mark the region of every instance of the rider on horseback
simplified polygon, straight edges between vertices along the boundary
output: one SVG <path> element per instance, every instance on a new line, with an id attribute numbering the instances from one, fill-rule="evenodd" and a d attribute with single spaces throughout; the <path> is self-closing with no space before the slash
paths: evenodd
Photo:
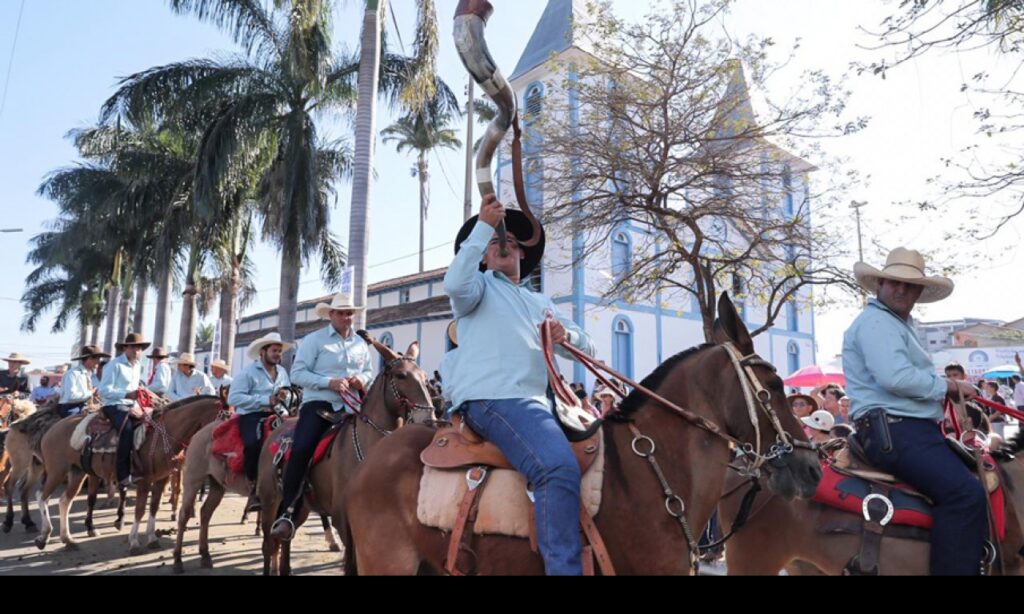
<path id="1" fill-rule="evenodd" d="M 920 253 L 899 247 L 891 252 L 882 271 L 859 262 L 853 269 L 859 285 L 876 294 L 844 335 L 843 366 L 852 403 L 850 416 L 856 427 L 856 437 L 872 463 L 907 483 L 934 501 L 930 562 L 932 575 L 978 575 L 987 529 L 986 492 L 977 479 L 945 441 L 939 426 L 943 419 L 942 399 L 947 395 L 969 399 L 977 395 L 971 384 L 937 376 L 934 364 L 915 334 L 910 313 L 916 303 L 936 302 L 951 295 L 954 285 L 949 278 L 925 275 L 925 260 Z"/>
<path id="2" fill-rule="evenodd" d="M 87 345 L 82 348 L 80 355 L 74 358 L 79 364 L 67 371 L 64 375 L 61 382 L 61 395 L 58 407 L 61 417 L 66 417 L 79 414 L 85 404 L 93 397 L 94 391 L 92 379 L 100 360 L 104 358 L 109 359 L 110 355 L 102 352 L 98 346 Z"/>
<path id="3" fill-rule="evenodd" d="M 109 419 L 115 430 L 120 429 L 120 437 L 117 448 L 117 478 L 121 486 L 128 486 L 133 482 L 131 474 L 131 454 L 135 421 L 129 418 L 131 410 L 137 407 L 137 400 L 142 378 L 141 354 L 151 343 L 143 341 L 142 334 L 132 332 L 128 334 L 124 342 L 115 344 L 117 350 L 123 352 L 105 366 L 99 388 L 100 398 L 103 414 Z"/>
<path id="4" fill-rule="evenodd" d="M 479 216 L 467 221 L 456 238 L 456 256 L 445 277 L 445 290 L 450 298 L 457 323 L 458 351 L 449 354 L 445 367 L 445 386 L 456 412 L 461 412 L 470 428 L 496 445 L 534 487 L 539 549 L 548 575 L 578 575 L 582 573 L 579 528 L 580 492 L 580 471 L 567 438 L 554 415 L 547 393 L 548 376 L 538 328 L 549 314 L 558 318 L 551 328 L 554 346 L 565 340 L 591 355 L 594 351 L 590 338 L 575 324 L 560 314 L 550 298 L 531 290 L 526 280 L 543 258 L 544 243 L 542 228 L 540 241 L 532 247 L 519 245 L 531 236 L 532 226 L 522 211 L 506 210 L 492 194 L 484 198 Z M 508 227 L 508 254 L 503 256 L 494 230 L 503 219 Z"/>

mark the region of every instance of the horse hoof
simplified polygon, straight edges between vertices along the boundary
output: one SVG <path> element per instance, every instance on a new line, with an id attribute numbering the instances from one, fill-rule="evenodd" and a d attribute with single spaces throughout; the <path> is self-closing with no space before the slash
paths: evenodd
<path id="1" fill-rule="evenodd" d="M 173 565 L 173 574 L 184 574 L 185 570 L 182 562 L 177 560 Z"/>
<path id="2" fill-rule="evenodd" d="M 81 546 L 76 542 L 65 542 L 64 547 L 65 551 L 79 551 Z"/>
<path id="3" fill-rule="evenodd" d="M 143 547 L 139 546 L 132 546 L 129 550 L 129 556 L 136 556 L 143 555 L 144 551 Z"/>
<path id="4" fill-rule="evenodd" d="M 93 538 L 97 537 L 97 532 L 93 529 L 88 529 L 87 533 L 88 537 Z"/>
<path id="5" fill-rule="evenodd" d="M 34 542 L 35 546 L 40 550 L 44 550 L 47 544 L 47 539 L 41 536 L 35 539 Z"/>
<path id="6" fill-rule="evenodd" d="M 211 557 L 201 557 L 201 567 L 205 569 L 213 569 L 214 565 Z"/>
<path id="7" fill-rule="evenodd" d="M 146 545 L 149 550 L 158 550 L 162 548 L 162 546 L 158 540 L 155 540 Z"/>
<path id="8" fill-rule="evenodd" d="M 341 549 L 338 543 L 331 543 L 329 549 L 330 552 L 337 552 L 335 553 L 341 552 Z"/>
<path id="9" fill-rule="evenodd" d="M 177 514 L 173 512 L 170 518 L 171 522 L 176 522 L 177 520 Z"/>
<path id="10" fill-rule="evenodd" d="M 29 534 L 39 533 L 39 530 L 37 526 L 33 524 L 30 524 L 25 526 L 25 532 Z"/>
<path id="11" fill-rule="evenodd" d="M 2 532 L 5 534 L 10 533 L 11 530 L 13 525 L 6 523 L 2 525 Z"/>
<path id="12" fill-rule="evenodd" d="M 123 524 L 123 520 L 116 520 L 114 523 L 114 527 L 116 531 L 120 532 L 122 530 Z"/>

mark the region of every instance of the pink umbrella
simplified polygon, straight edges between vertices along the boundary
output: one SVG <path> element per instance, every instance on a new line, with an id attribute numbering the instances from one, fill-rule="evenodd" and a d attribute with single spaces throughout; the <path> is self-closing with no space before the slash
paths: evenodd
<path id="1" fill-rule="evenodd" d="M 815 387 L 832 383 L 844 386 L 847 384 L 843 372 L 832 367 L 821 367 L 817 365 L 810 365 L 796 371 L 783 381 L 786 386 L 802 388 L 807 387 Z"/>

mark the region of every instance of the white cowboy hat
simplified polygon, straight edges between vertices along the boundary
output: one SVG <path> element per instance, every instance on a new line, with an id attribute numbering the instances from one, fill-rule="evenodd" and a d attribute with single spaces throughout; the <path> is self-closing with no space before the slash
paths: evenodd
<path id="1" fill-rule="evenodd" d="M 197 366 L 194 355 L 190 353 L 182 353 L 175 359 L 173 359 L 174 363 L 180 365 L 182 364 L 190 366 L 195 367 Z"/>
<path id="2" fill-rule="evenodd" d="M 0 358 L 0 360 L 3 360 L 9 363 L 13 363 L 30 364 L 30 360 L 24 356 L 17 352 L 12 352 L 9 357 L 5 358 Z"/>
<path id="3" fill-rule="evenodd" d="M 230 365 L 221 359 L 215 359 L 210 365 L 211 368 L 218 368 L 222 369 L 226 371 L 230 371 Z"/>
<path id="4" fill-rule="evenodd" d="M 883 279 L 898 281 L 925 287 L 917 303 L 930 303 L 939 301 L 947 297 L 953 292 L 954 282 L 949 278 L 938 276 L 927 276 L 924 257 L 919 252 L 900 247 L 889 252 L 885 267 L 880 271 L 861 261 L 854 266 L 854 274 L 858 283 L 865 289 L 873 293 L 877 293 L 879 281 Z"/>
<path id="5" fill-rule="evenodd" d="M 264 346 L 277 344 L 282 345 L 284 350 L 286 351 L 293 347 L 293 344 L 283 342 L 279 333 L 274 332 L 257 339 L 250 343 L 246 350 L 246 356 L 252 360 L 258 360 L 260 351 Z"/>
<path id="6" fill-rule="evenodd" d="M 804 424 L 812 429 L 828 433 L 835 425 L 835 418 L 831 413 L 825 410 L 819 410 L 814 412 L 810 416 L 800 419 Z"/>
<path id="7" fill-rule="evenodd" d="M 361 311 L 366 308 L 354 305 L 351 295 L 336 294 L 330 304 L 324 303 L 320 303 L 316 305 L 314 310 L 317 316 L 322 319 L 328 319 L 330 310 L 344 310 Z"/>

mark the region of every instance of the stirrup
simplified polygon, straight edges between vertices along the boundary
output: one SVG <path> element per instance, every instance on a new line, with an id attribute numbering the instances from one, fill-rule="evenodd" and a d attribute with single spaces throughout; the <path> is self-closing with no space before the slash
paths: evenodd
<path id="1" fill-rule="evenodd" d="M 275 520 L 271 528 L 271 535 L 275 533 L 279 523 L 286 522 L 290 527 L 289 537 L 285 538 L 277 538 L 283 541 L 291 541 L 295 534 L 296 528 L 288 513 Z"/>

